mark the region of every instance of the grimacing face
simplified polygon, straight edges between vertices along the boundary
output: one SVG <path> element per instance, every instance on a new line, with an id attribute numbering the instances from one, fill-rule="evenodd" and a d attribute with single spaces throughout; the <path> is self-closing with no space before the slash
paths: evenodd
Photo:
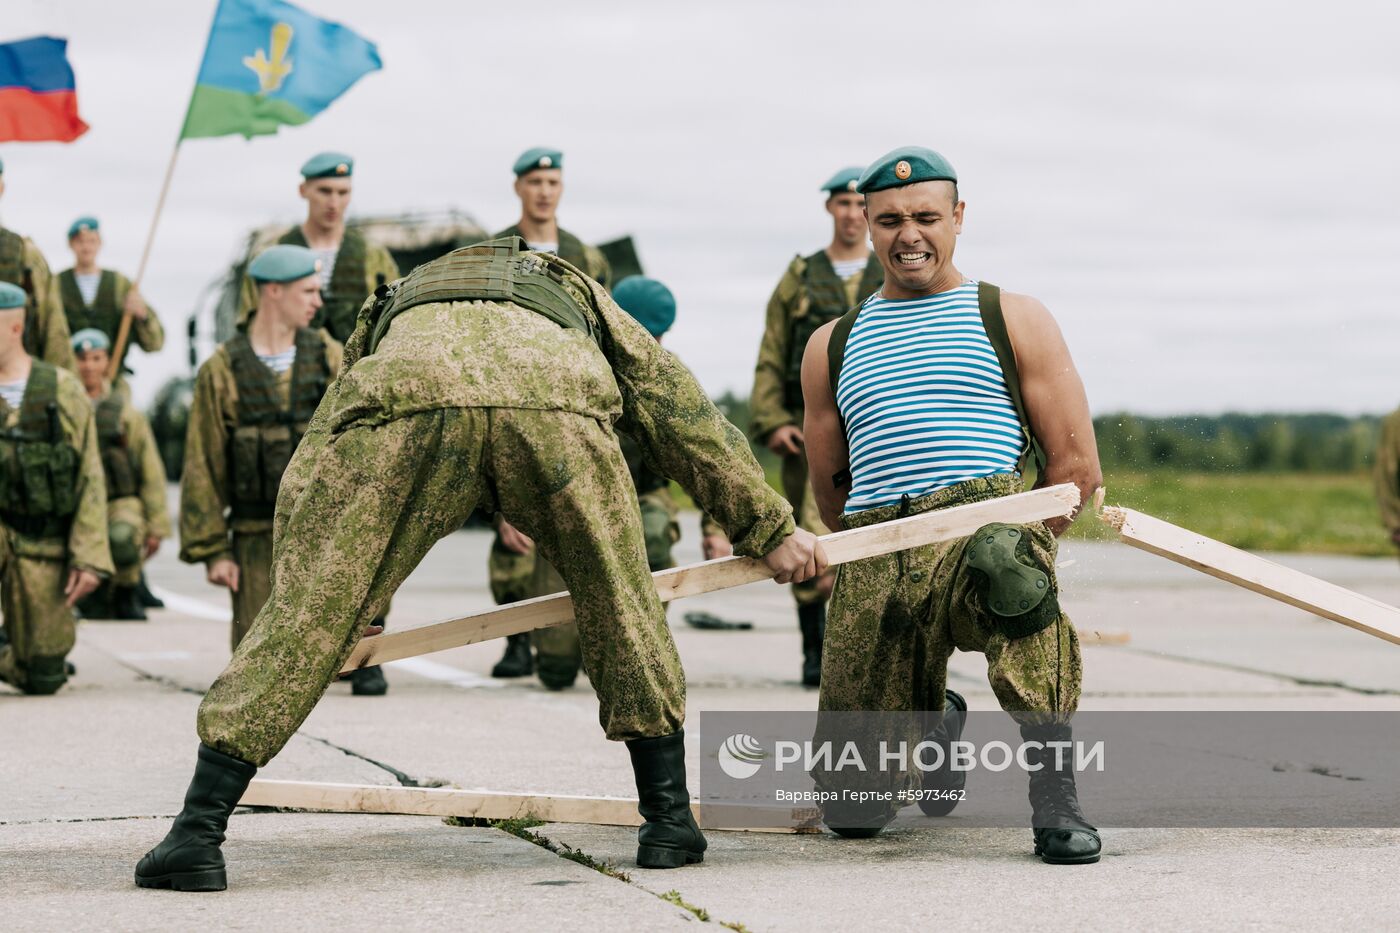
<path id="1" fill-rule="evenodd" d="M 955 186 L 950 182 L 938 180 L 871 192 L 866 197 L 865 211 L 874 250 L 884 268 L 886 280 L 885 296 L 896 299 L 920 297 L 959 284 L 947 282 L 957 237 L 961 230 L 965 203 L 955 200 Z"/>
<path id="2" fill-rule="evenodd" d="M 833 219 L 834 237 L 844 246 L 852 248 L 864 243 L 867 235 L 866 222 L 864 214 L 865 196 L 854 192 L 839 192 L 830 196 L 826 204 L 826 209 Z"/>
<path id="3" fill-rule="evenodd" d="M 563 190 L 562 169 L 535 169 L 517 178 L 514 184 L 514 189 L 521 201 L 523 214 L 532 222 L 543 223 L 554 219 Z"/>
<path id="4" fill-rule="evenodd" d="M 263 294 L 259 310 L 267 310 L 293 328 L 303 328 L 308 326 L 322 304 L 320 275 L 314 274 L 294 281 L 282 283 L 267 283 L 263 285 Z"/>
<path id="5" fill-rule="evenodd" d="M 69 244 L 78 264 L 85 265 L 95 262 L 102 243 L 100 233 L 94 230 L 80 230 L 70 239 Z"/>
<path id="6" fill-rule="evenodd" d="M 110 359 L 109 351 L 93 349 L 74 353 L 78 375 L 85 389 L 90 393 L 99 388 L 105 383 L 106 372 Z"/>
<path id="7" fill-rule="evenodd" d="M 344 221 L 351 198 L 352 184 L 349 178 L 328 178 L 307 179 L 301 183 L 299 190 L 301 195 L 308 203 L 308 218 L 314 225 L 326 227 L 334 226 Z"/>

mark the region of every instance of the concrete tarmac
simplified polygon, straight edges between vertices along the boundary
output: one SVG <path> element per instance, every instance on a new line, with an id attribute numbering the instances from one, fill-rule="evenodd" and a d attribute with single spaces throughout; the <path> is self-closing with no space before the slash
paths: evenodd
<path id="1" fill-rule="evenodd" d="M 204 582 L 203 570 L 177 563 L 173 541 L 152 562 L 148 576 L 170 603 L 144 623 L 83 622 L 75 652 L 76 678 L 54 698 L 24 698 L 0 684 L 0 930 L 231 930 L 697 929 L 722 924 L 753 931 L 1114 928 L 1397 929 L 1393 881 L 1400 873 L 1400 829 L 1104 829 L 1105 856 L 1097 866 L 1051 867 L 1031 856 L 1030 829 L 978 829 L 908 811 L 875 840 L 712 832 L 704 864 L 662 873 L 636 868 L 634 829 L 558 824 L 534 827 L 524 839 L 499 828 L 450 826 L 436 818 L 238 811 L 229 824 L 229 891 L 206 895 L 140 890 L 130 881 L 134 862 L 162 836 L 179 807 L 197 748 L 193 719 L 199 696 L 228 658 L 228 597 Z M 1083 710 L 1400 710 L 1400 648 L 1115 544 L 1069 544 L 1061 552 L 1064 603 L 1082 632 L 1100 632 L 1110 644 L 1086 644 Z M 488 677 L 501 645 L 488 643 L 394 663 L 385 668 L 392 688 L 385 698 L 354 697 L 337 683 L 263 777 L 339 782 L 436 785 L 563 794 L 634 794 L 626 749 L 603 739 L 586 679 L 571 691 L 549 692 L 532 679 L 499 682 Z M 691 722 L 701 710 L 812 710 L 817 694 L 798 685 L 799 639 L 790 596 L 772 583 L 676 602 L 669 614 L 688 677 Z M 440 542 L 395 598 L 390 625 L 402 629 L 490 605 L 484 581 L 488 534 L 466 530 Z M 1281 556 L 1281 561 L 1392 603 L 1400 603 L 1400 566 L 1389 560 Z M 976 711 L 997 709 L 980 655 L 957 654 L 949 678 Z M 755 623 L 752 631 L 716 632 L 689 628 L 680 617 L 693 608 Z M 698 560 L 697 522 L 688 515 L 679 560 Z M 693 792 L 699 756 L 690 742 Z"/>

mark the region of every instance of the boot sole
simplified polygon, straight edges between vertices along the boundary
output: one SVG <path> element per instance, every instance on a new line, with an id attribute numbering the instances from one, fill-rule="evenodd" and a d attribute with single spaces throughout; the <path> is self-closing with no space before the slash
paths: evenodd
<path id="1" fill-rule="evenodd" d="M 135 882 L 137 886 L 154 889 L 167 889 L 192 892 L 213 892 L 227 890 L 226 870 L 221 869 L 198 872 L 175 873 L 146 877 L 135 875 Z"/>
<path id="2" fill-rule="evenodd" d="M 649 846 L 639 846 L 636 862 L 639 867 L 655 869 L 670 869 L 703 862 L 703 852 L 699 852 Z"/>
<path id="3" fill-rule="evenodd" d="M 1101 853 L 1071 858 L 1061 858 L 1048 855 L 1041 846 L 1036 846 L 1035 853 L 1044 863 L 1056 865 L 1091 864 L 1099 862 Z"/>

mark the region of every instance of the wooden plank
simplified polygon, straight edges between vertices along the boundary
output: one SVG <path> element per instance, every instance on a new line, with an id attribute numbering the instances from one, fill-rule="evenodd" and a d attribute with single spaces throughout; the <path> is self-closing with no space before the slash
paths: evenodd
<path id="1" fill-rule="evenodd" d="M 830 534 L 820 538 L 831 566 L 968 535 L 986 524 L 996 522 L 1022 524 L 1070 515 L 1079 503 L 1078 489 L 1071 483 L 925 513 L 875 525 Z M 342 669 L 344 673 L 365 666 L 421 655 L 573 621 L 573 607 L 568 593 L 538 597 L 440 622 L 362 639 Z M 772 574 L 761 561 L 742 557 L 729 557 L 653 573 L 659 596 L 664 602 L 770 579 Z"/>
<path id="2" fill-rule="evenodd" d="M 1132 509 L 1109 507 L 1102 511 L 1102 519 L 1116 530 L 1125 543 L 1266 596 L 1393 643 L 1400 644 L 1400 609 L 1347 589 L 1275 563 Z"/>
<path id="3" fill-rule="evenodd" d="M 635 798 L 521 794 L 439 788 L 426 788 L 256 779 L 251 781 L 239 805 L 333 812 L 449 816 L 490 820 L 525 819 L 552 822 L 626 826 L 639 826 L 642 822 Z M 820 811 L 807 807 L 754 807 L 695 803 L 691 806 L 701 829 L 788 833 L 819 833 Z M 774 824 L 762 827 L 747 826 L 757 818 Z"/>

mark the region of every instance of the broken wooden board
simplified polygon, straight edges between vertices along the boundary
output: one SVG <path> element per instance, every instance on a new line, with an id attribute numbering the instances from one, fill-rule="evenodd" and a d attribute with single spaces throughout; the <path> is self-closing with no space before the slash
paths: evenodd
<path id="1" fill-rule="evenodd" d="M 1350 590 L 1283 566 L 1132 509 L 1110 507 L 1102 510 L 1101 518 L 1118 532 L 1125 543 L 1274 599 L 1393 643 L 1400 644 L 1400 609 Z"/>
<path id="2" fill-rule="evenodd" d="M 831 566 L 970 535 L 988 523 L 1023 524 L 1071 515 L 1080 502 L 1078 488 L 1070 483 L 985 501 L 922 513 L 901 519 L 826 535 L 820 539 Z M 346 673 L 365 666 L 422 655 L 531 630 L 564 624 L 573 620 L 573 606 L 567 592 L 517 602 L 454 619 L 362 639 L 341 670 Z M 735 587 L 773 577 L 763 561 L 742 557 L 729 557 L 654 573 L 653 578 L 662 602 Z"/>
<path id="3" fill-rule="evenodd" d="M 332 812 L 419 815 L 491 820 L 527 819 L 548 822 L 627 826 L 640 826 L 642 822 L 636 798 L 519 794 L 439 788 L 427 788 L 255 779 L 249 785 L 239 805 Z M 785 833 L 819 833 L 820 815 L 816 808 L 692 803 L 692 810 L 701 829 Z M 773 823 L 765 827 L 751 826 L 756 817 Z"/>

